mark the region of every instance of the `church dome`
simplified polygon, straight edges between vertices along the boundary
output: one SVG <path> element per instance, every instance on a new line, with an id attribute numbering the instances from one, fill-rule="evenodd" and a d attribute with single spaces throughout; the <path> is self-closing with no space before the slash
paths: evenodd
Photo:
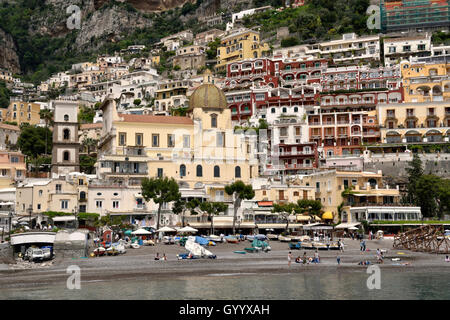
<path id="1" fill-rule="evenodd" d="M 196 108 L 201 108 L 205 109 L 209 108 L 214 109 L 227 109 L 227 104 L 225 94 L 216 86 L 210 83 L 207 83 L 200 86 L 196 89 L 194 91 L 190 97 L 189 102 L 189 110 Z"/>

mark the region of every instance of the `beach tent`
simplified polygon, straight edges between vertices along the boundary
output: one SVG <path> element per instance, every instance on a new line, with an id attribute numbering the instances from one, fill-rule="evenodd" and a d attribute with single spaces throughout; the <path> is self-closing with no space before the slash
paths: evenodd
<path id="1" fill-rule="evenodd" d="M 189 226 L 186 226 L 186 227 L 179 229 L 178 228 L 178 232 L 193 233 L 197 232 L 198 230 Z"/>
<path id="2" fill-rule="evenodd" d="M 144 229 L 139 229 L 137 230 L 132 232 L 132 234 L 137 235 L 149 235 L 152 233 Z"/>
<path id="3" fill-rule="evenodd" d="M 163 227 L 155 231 L 158 232 L 176 232 L 176 230 L 172 228 L 168 227 Z"/>

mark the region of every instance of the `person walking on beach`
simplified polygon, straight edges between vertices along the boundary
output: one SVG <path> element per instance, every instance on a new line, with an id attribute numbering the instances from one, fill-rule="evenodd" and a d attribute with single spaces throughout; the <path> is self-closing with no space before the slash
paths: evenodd
<path id="1" fill-rule="evenodd" d="M 341 259 L 339 253 L 337 256 L 337 261 L 338 265 L 340 265 L 340 261 Z"/>
<path id="2" fill-rule="evenodd" d="M 154 259 L 155 260 L 160 260 L 159 255 L 159 253 L 156 253 L 156 255 Z"/>
<path id="3" fill-rule="evenodd" d="M 288 265 L 290 268 L 292 257 L 291 251 L 289 251 L 288 258 Z"/>
<path id="4" fill-rule="evenodd" d="M 364 242 L 360 241 L 360 251 L 363 251 L 363 243 Z"/>
<path id="5" fill-rule="evenodd" d="M 165 261 L 167 260 L 167 258 L 164 252 L 163 255 L 162 260 Z"/>
<path id="6" fill-rule="evenodd" d="M 319 258 L 320 260 L 319 255 L 317 249 L 314 255 L 314 261 L 315 263 L 319 263 L 320 262 Z"/>
<path id="7" fill-rule="evenodd" d="M 365 240 L 362 240 L 363 251 L 366 251 L 366 245 Z"/>

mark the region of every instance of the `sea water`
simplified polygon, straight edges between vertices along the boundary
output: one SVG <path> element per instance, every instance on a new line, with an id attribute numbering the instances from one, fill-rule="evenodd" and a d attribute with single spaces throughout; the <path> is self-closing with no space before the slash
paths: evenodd
<path id="1" fill-rule="evenodd" d="M 12 286 L 0 289 L 0 299 L 131 299 L 171 300 L 176 299 L 218 299 L 222 300 L 231 299 L 235 300 L 258 299 L 306 300 L 311 299 L 413 299 L 450 299 L 450 272 L 397 272 L 384 269 L 381 274 L 381 289 L 368 289 L 367 280 L 370 275 L 362 272 L 327 273 L 325 272 L 313 273 L 259 274 L 250 273 L 214 274 L 195 277 L 184 277 L 162 278 L 151 277 L 133 278 L 125 280 L 101 280 L 81 281 L 81 290 L 69 290 L 64 283 L 41 287 L 29 287 Z"/>

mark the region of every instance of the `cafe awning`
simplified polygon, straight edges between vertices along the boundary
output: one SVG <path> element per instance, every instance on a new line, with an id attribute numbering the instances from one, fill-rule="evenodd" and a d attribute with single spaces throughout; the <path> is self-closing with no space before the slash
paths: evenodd
<path id="1" fill-rule="evenodd" d="M 51 219 L 55 222 L 61 222 L 72 221 L 76 220 L 76 217 L 74 216 L 56 216 L 58 217 L 54 217 Z"/>
<path id="2" fill-rule="evenodd" d="M 355 227 L 361 224 L 360 222 L 355 222 L 357 223 L 342 223 L 336 226 L 335 225 L 335 229 L 347 229 L 351 227 Z"/>

